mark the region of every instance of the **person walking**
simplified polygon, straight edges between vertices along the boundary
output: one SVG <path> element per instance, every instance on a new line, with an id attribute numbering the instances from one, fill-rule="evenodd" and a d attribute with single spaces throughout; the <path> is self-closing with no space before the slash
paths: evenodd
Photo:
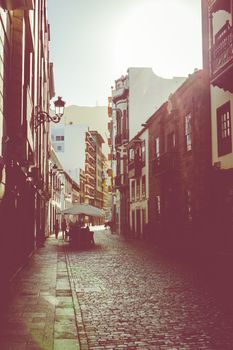
<path id="1" fill-rule="evenodd" d="M 54 225 L 54 230 L 56 239 L 58 239 L 59 229 L 59 222 L 57 218 Z"/>
<path id="2" fill-rule="evenodd" d="M 62 234 L 62 239 L 65 240 L 67 236 L 66 237 L 67 224 L 65 219 L 64 217 L 61 224 Z"/>

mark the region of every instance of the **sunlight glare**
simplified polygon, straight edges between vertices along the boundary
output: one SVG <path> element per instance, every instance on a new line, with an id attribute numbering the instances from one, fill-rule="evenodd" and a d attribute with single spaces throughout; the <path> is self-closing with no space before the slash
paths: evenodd
<path id="1" fill-rule="evenodd" d="M 156 74 L 164 77 L 168 77 L 186 75 L 193 72 L 194 68 L 192 62 L 197 61 L 193 53 L 199 49 L 200 55 L 200 66 L 201 64 L 201 33 L 192 33 L 193 23 L 197 20 L 194 16 L 189 6 L 180 0 L 169 0 L 167 1 L 148 1 L 135 7 L 134 12 L 126 13 L 120 22 L 115 34 L 116 38 L 115 57 L 115 63 L 119 66 L 121 70 L 125 70 L 129 67 L 151 67 Z M 183 6 L 177 6 L 181 1 Z M 145 52 L 147 52 L 147 58 L 145 59 Z M 200 39 L 197 39 L 198 35 L 200 35 Z"/>

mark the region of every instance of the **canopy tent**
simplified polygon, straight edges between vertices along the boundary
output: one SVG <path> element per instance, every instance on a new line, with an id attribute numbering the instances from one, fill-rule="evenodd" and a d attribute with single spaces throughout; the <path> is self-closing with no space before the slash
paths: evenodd
<path id="1" fill-rule="evenodd" d="M 104 211 L 101 209 L 88 204 L 78 204 L 59 212 L 63 215 L 77 215 L 82 214 L 87 216 L 100 217 L 104 217 L 105 215 Z"/>

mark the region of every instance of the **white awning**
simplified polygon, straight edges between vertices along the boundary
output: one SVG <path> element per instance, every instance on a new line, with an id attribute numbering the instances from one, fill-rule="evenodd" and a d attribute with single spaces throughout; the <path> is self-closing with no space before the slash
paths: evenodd
<path id="1" fill-rule="evenodd" d="M 62 211 L 61 212 L 62 215 L 76 215 L 83 214 L 87 216 L 100 217 L 104 217 L 105 215 L 104 211 L 101 209 L 88 204 L 79 204 L 75 205 Z"/>

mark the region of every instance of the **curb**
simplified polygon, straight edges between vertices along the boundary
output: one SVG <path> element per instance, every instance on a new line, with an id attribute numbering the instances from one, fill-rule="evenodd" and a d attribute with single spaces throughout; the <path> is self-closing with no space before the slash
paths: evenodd
<path id="1" fill-rule="evenodd" d="M 80 346 L 80 350 L 88 350 L 89 348 L 87 339 L 87 335 L 83 319 L 80 303 L 79 303 L 75 287 L 75 284 L 73 275 L 70 262 L 69 257 L 64 246 L 63 247 L 63 251 L 65 256 L 66 264 L 68 272 L 68 277 L 71 290 L 74 308 L 76 323 L 78 338 Z"/>

